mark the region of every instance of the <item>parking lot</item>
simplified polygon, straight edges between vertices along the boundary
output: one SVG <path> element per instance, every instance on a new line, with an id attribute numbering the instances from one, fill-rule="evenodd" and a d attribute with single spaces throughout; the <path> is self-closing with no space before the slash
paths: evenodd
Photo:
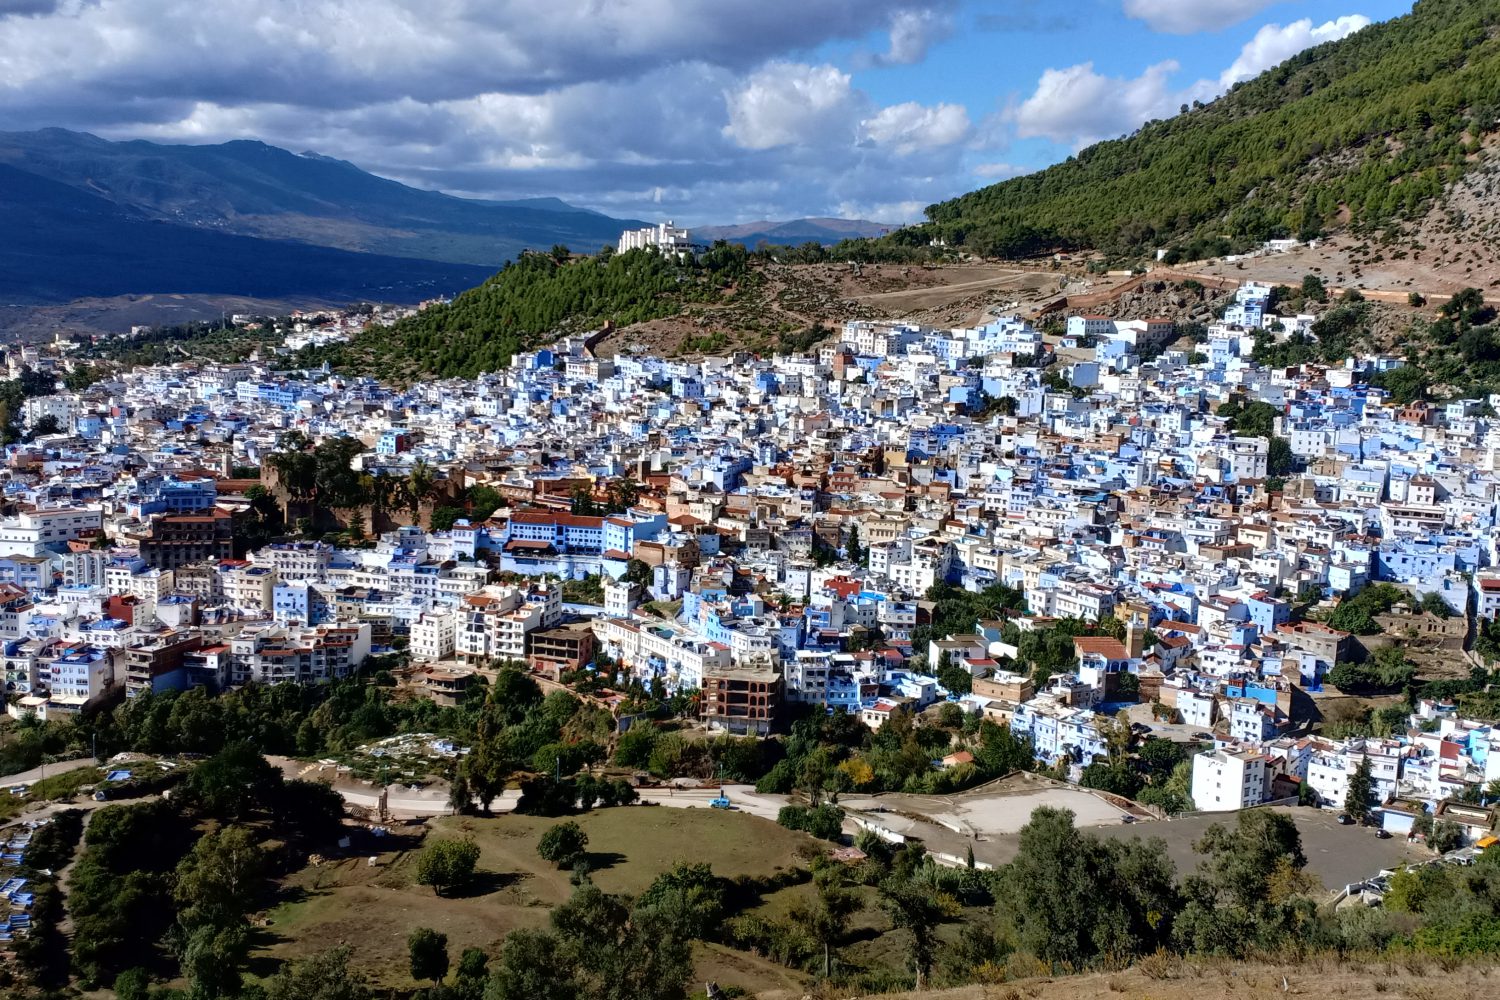
<path id="1" fill-rule="evenodd" d="M 1432 858 L 1432 853 L 1420 845 L 1409 845 L 1403 837 L 1378 839 L 1373 828 L 1338 825 L 1335 813 L 1307 808 L 1276 807 L 1275 811 L 1291 816 L 1297 825 L 1308 862 L 1307 869 L 1332 891 L 1369 877 L 1379 871 L 1405 863 Z M 1139 822 L 1128 826 L 1103 827 L 1093 832 L 1105 837 L 1159 837 L 1165 841 L 1168 854 L 1181 873 L 1192 871 L 1202 858 L 1192 848 L 1211 824 L 1218 823 L 1230 827 L 1236 822 L 1235 813 L 1205 813 L 1168 821 Z"/>

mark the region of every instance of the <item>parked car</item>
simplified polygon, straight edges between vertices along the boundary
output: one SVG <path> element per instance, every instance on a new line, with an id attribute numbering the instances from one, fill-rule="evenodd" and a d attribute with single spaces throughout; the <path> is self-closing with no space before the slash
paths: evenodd
<path id="1" fill-rule="evenodd" d="M 1354 821 L 1351 816 L 1345 813 L 1340 813 L 1337 818 L 1337 822 L 1341 825 L 1353 825 Z"/>
<path id="2" fill-rule="evenodd" d="M 1392 835 L 1388 830 L 1382 828 L 1375 830 L 1375 835 L 1377 839 L 1390 839 Z"/>
<path id="3" fill-rule="evenodd" d="M 1214 738 L 1212 734 L 1207 732 L 1198 732 L 1191 735 L 1194 740 L 1208 741 Z"/>

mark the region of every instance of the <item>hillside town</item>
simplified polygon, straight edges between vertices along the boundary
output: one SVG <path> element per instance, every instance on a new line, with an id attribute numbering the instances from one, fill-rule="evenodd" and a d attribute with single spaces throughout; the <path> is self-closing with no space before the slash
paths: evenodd
<path id="1" fill-rule="evenodd" d="M 518 355 L 507 371 L 398 388 L 318 370 L 284 370 L 284 358 L 134 368 L 80 390 L 32 395 L 21 416 L 28 440 L 8 446 L 0 540 L 0 633 L 10 714 L 55 719 L 122 696 L 278 682 L 318 684 L 349 675 L 372 656 L 393 656 L 406 682 L 439 701 L 456 699 L 476 675 L 510 662 L 618 707 L 629 688 L 688 699 L 707 730 L 766 736 L 797 711 L 847 712 L 872 728 L 946 704 L 1010 727 L 1057 776 L 1080 782 L 1122 722 L 1193 746 L 1190 808 L 1211 813 L 1282 801 L 1347 811 L 1351 780 L 1363 781 L 1377 826 L 1407 836 L 1430 828 L 1436 810 L 1476 842 L 1494 827 L 1490 807 L 1453 805 L 1500 778 L 1500 729 L 1436 698 L 1405 707 L 1388 736 L 1327 734 L 1327 686 L 1418 646 L 1465 678 L 1476 664 L 1471 624 L 1500 612 L 1500 554 L 1496 550 L 1498 399 L 1397 405 L 1369 377 L 1403 363 L 1394 356 L 1270 369 L 1251 360 L 1257 338 L 1308 331 L 1315 317 L 1275 315 L 1269 286 L 1248 283 L 1187 350 L 1173 320 L 1075 315 L 1049 333 L 1014 315 L 962 330 L 855 321 L 810 354 L 669 360 L 640 355 L 596 357 L 584 337 Z M 58 380 L 78 364 L 67 346 L 11 350 L 10 372 Z M 297 319 L 288 349 L 348 336 L 360 324 L 347 315 Z M 1328 612 L 1385 585 L 1374 628 L 1339 629 Z"/>

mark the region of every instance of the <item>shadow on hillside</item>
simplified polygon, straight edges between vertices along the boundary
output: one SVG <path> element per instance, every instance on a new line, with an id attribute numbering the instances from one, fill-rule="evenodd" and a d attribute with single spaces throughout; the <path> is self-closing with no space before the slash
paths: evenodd
<path id="1" fill-rule="evenodd" d="M 615 867 L 627 860 L 626 856 L 617 852 L 587 852 L 585 856 L 588 867 L 591 872 L 595 872 Z"/>
<path id="2" fill-rule="evenodd" d="M 476 870 L 467 885 L 453 889 L 445 894 L 444 898 L 459 899 L 477 898 L 495 893 L 511 887 L 521 882 L 526 876 L 521 873 L 511 872 L 502 873 L 483 870 Z"/>

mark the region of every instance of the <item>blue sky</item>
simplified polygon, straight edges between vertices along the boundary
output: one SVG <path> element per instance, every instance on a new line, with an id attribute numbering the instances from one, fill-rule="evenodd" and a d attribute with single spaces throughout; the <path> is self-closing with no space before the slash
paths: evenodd
<path id="1" fill-rule="evenodd" d="M 954 17 L 951 35 L 932 44 L 925 59 L 912 64 L 870 66 L 858 57 L 880 41 L 872 37 L 857 45 L 827 44 L 818 56 L 839 64 L 856 66 L 854 82 L 879 102 L 962 102 L 974 123 L 996 112 L 1003 116 L 1031 96 L 1044 71 L 1089 62 L 1101 76 L 1124 81 L 1139 78 L 1147 67 L 1171 61 L 1180 67 L 1166 77 L 1173 89 L 1187 90 L 1200 80 L 1218 80 L 1263 28 L 1309 21 L 1312 30 L 1353 16 L 1378 22 L 1410 12 L 1411 3 L 1398 0 L 1292 0 L 1276 3 L 1159 3 L 1155 22 L 1128 14 L 1121 0 L 1082 0 L 1068 4 L 1036 0 L 1030 3 L 979 3 L 962 5 Z M 966 167 L 1006 163 L 1019 172 L 1034 170 L 1068 157 L 1079 144 L 1040 136 L 1021 138 L 1011 129 L 1003 146 L 965 156 Z M 1127 118 L 1114 136 L 1140 124 Z M 1185 19 L 1172 20 L 1173 7 L 1187 12 Z M 1305 45 L 1274 50 L 1291 54 Z"/>
<path id="2" fill-rule="evenodd" d="M 1317 44 L 1408 11 L 1410 3 L 1376 0 L 883 0 L 324 0 L 0 0 L 0 130 L 62 125 L 116 138 L 198 143 L 248 137 L 339 157 L 408 183 L 482 197 L 556 196 L 613 214 L 697 224 L 820 215 L 911 221 L 931 202 L 1055 162 L 1094 140 L 1117 136 Z"/>

